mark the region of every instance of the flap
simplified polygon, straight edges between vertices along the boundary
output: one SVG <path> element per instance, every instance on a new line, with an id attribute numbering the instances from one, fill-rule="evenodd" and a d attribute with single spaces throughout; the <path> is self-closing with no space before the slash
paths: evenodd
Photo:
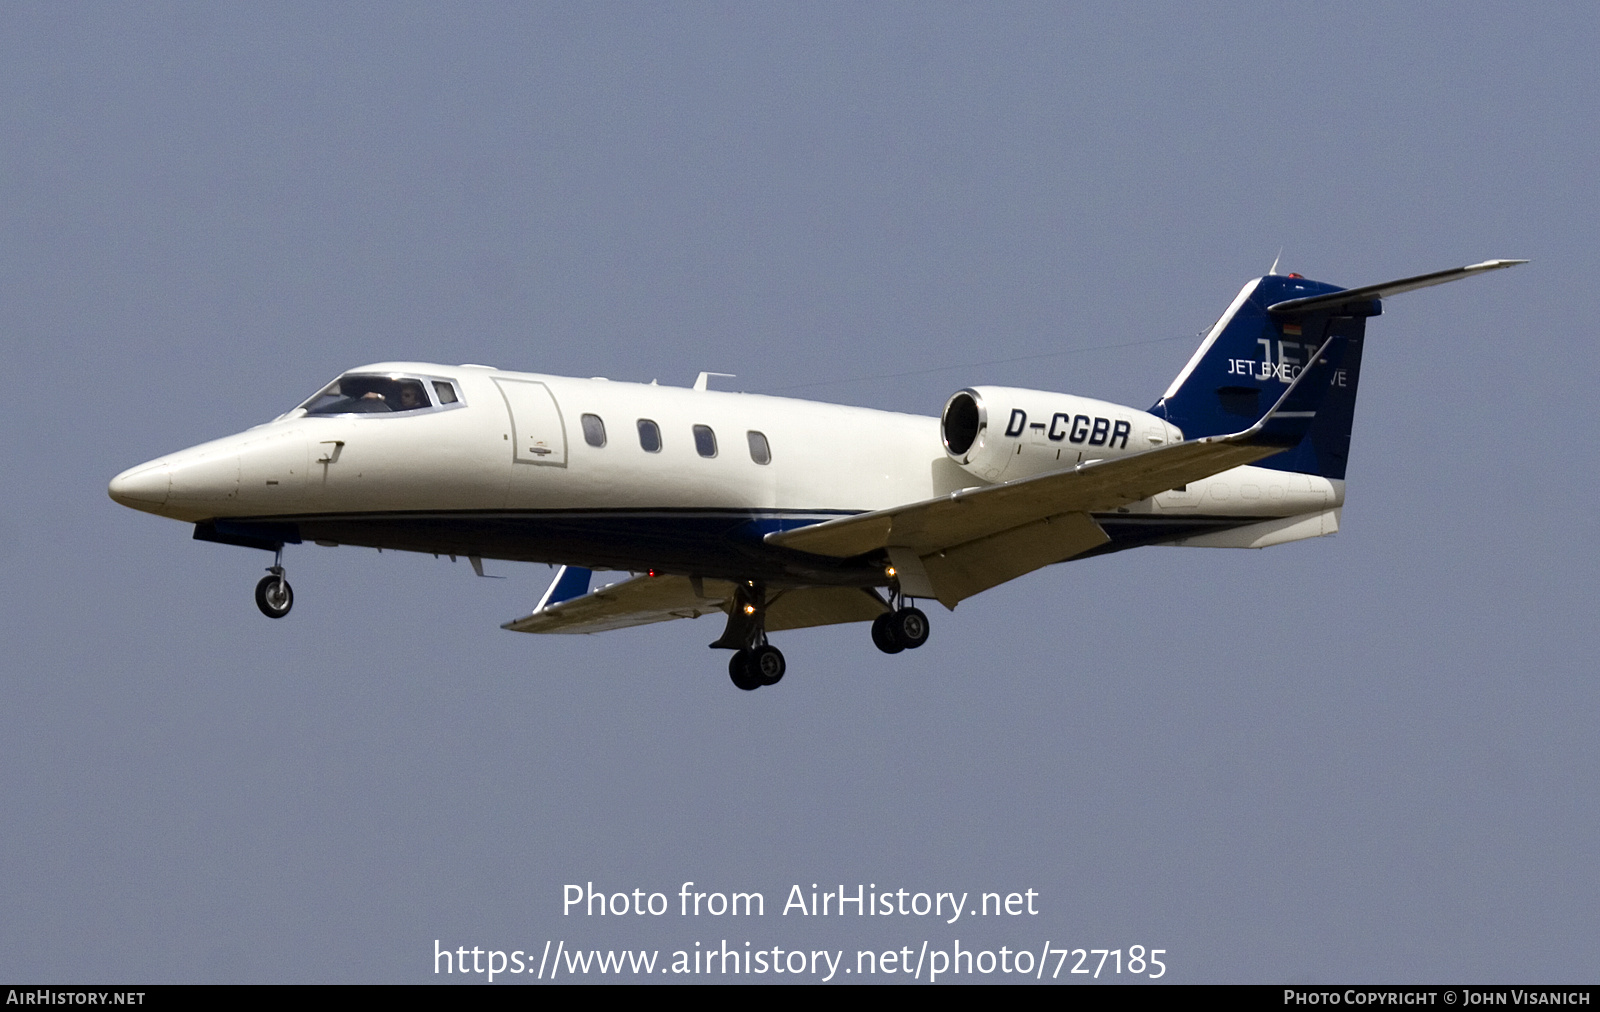
<path id="1" fill-rule="evenodd" d="M 768 602 L 764 626 L 768 632 L 833 624 L 873 620 L 890 608 L 873 590 L 856 587 L 809 587 L 779 592 Z"/>

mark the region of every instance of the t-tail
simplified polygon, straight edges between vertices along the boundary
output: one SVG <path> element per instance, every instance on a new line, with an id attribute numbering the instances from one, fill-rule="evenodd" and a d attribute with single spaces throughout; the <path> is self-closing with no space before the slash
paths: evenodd
<path id="1" fill-rule="evenodd" d="M 1348 290 L 1295 275 L 1270 274 L 1246 284 L 1151 411 L 1181 428 L 1186 439 L 1234 433 L 1251 427 L 1269 411 L 1326 341 L 1327 379 L 1315 375 L 1307 379 L 1329 384 L 1304 435 L 1295 445 L 1258 463 L 1259 467 L 1344 479 L 1350 445 L 1366 321 L 1382 313 L 1382 298 L 1527 262 L 1504 259 Z"/>

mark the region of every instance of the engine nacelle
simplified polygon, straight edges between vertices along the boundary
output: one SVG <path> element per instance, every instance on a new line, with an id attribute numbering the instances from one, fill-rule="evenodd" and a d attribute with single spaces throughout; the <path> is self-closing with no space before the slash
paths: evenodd
<path id="1" fill-rule="evenodd" d="M 948 400 L 941 417 L 941 436 L 948 455 L 966 471 L 991 482 L 1006 481 L 1075 466 L 1086 461 L 1130 454 L 1182 440 L 1182 431 L 1154 415 L 1122 405 L 1060 393 L 1014 388 L 985 386 L 960 390 Z"/>

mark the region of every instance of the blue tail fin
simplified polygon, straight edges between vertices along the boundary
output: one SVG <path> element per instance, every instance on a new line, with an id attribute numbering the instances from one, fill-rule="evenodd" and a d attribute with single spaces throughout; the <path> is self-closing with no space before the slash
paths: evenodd
<path id="1" fill-rule="evenodd" d="M 1294 446 L 1259 462 L 1256 466 L 1343 479 L 1349 450 L 1366 317 L 1381 314 L 1380 301 L 1370 298 L 1307 309 L 1272 312 L 1268 308 L 1286 302 L 1344 291 L 1334 286 L 1293 276 L 1268 275 L 1247 284 L 1208 334 L 1187 365 L 1151 411 L 1182 429 L 1186 440 L 1241 431 L 1256 423 L 1274 404 L 1329 336 L 1343 338 L 1328 347 L 1332 360 L 1328 388 L 1304 437 Z"/>

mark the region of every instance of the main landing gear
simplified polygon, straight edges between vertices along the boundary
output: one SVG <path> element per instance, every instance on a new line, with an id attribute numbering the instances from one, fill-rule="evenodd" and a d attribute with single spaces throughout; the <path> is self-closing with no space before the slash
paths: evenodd
<path id="1" fill-rule="evenodd" d="M 749 649 L 740 649 L 730 658 L 729 667 L 730 677 L 736 687 L 748 691 L 764 686 L 773 685 L 782 679 L 786 669 L 786 662 L 780 650 L 768 643 Z"/>
<path id="2" fill-rule="evenodd" d="M 929 636 L 930 626 L 927 616 L 919 609 L 904 604 L 904 600 L 897 595 L 894 600 L 900 606 L 881 614 L 873 621 L 871 633 L 874 644 L 884 653 L 895 654 L 907 649 L 914 649 L 924 644 Z"/>
<path id="3" fill-rule="evenodd" d="M 255 589 L 255 601 L 260 611 L 269 618 L 277 619 L 286 616 L 293 606 L 293 591 L 285 576 L 285 571 L 282 565 L 282 546 L 278 547 L 274 563 L 267 571 L 269 575 L 259 581 Z"/>
<path id="4" fill-rule="evenodd" d="M 711 647 L 735 650 L 729 662 L 728 671 L 733 684 L 741 690 L 750 691 L 779 682 L 785 673 L 786 663 L 781 651 L 767 642 L 764 627 L 766 598 L 765 587 L 751 580 L 736 585 L 733 601 L 729 609 L 729 619 L 723 635 Z"/>
<path id="5" fill-rule="evenodd" d="M 729 678 L 738 689 L 749 691 L 779 682 L 785 673 L 786 665 L 782 652 L 767 642 L 765 628 L 766 588 L 753 580 L 736 585 L 724 634 L 710 647 L 734 650 L 728 666 Z M 891 592 L 887 610 L 872 622 L 872 640 L 883 653 L 893 654 L 920 647 L 927 641 L 931 625 L 925 613 L 909 604 L 896 585 Z M 882 604 L 883 599 L 874 592 L 867 592 Z"/>

